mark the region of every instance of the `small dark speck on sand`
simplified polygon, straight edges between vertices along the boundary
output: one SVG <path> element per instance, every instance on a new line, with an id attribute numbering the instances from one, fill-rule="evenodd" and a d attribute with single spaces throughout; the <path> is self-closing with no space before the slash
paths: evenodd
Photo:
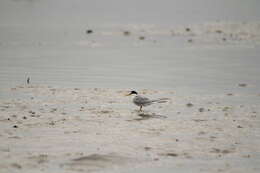
<path id="1" fill-rule="evenodd" d="M 242 126 L 238 125 L 237 128 L 244 128 Z"/>
<path id="2" fill-rule="evenodd" d="M 93 33 L 93 30 L 89 29 L 85 31 L 87 32 L 85 33 L 89 34 Z"/>
<path id="3" fill-rule="evenodd" d="M 107 110 L 102 110 L 101 113 L 106 114 L 112 112 Z"/>
<path id="4" fill-rule="evenodd" d="M 177 157 L 178 155 L 179 154 L 173 153 L 167 153 L 166 156 Z"/>
<path id="5" fill-rule="evenodd" d="M 188 107 L 192 107 L 194 105 L 191 103 L 187 103 L 186 106 Z"/>
<path id="6" fill-rule="evenodd" d="M 28 112 L 34 115 L 36 113 L 34 111 L 30 111 Z"/>
<path id="7" fill-rule="evenodd" d="M 223 41 L 226 41 L 226 38 L 222 38 Z"/>
<path id="8" fill-rule="evenodd" d="M 207 133 L 203 131 L 201 131 L 197 134 L 200 135 L 205 135 Z"/>
<path id="9" fill-rule="evenodd" d="M 14 125 L 13 128 L 18 128 L 18 126 L 16 125 Z"/>
<path id="10" fill-rule="evenodd" d="M 184 29 L 187 31 L 185 32 L 190 32 L 192 30 L 189 28 Z"/>
<path id="11" fill-rule="evenodd" d="M 211 153 L 218 153 L 219 154 L 220 153 L 225 154 L 232 153 L 232 150 L 225 149 L 223 150 L 217 148 L 213 148 L 211 151 Z"/>
<path id="12" fill-rule="evenodd" d="M 222 30 L 216 30 L 215 32 L 219 34 L 223 33 L 222 32 Z"/>
<path id="13" fill-rule="evenodd" d="M 248 158 L 252 157 L 248 154 L 249 155 L 245 155 L 242 157 L 246 158 Z"/>
<path id="14" fill-rule="evenodd" d="M 223 154 L 227 154 L 231 152 L 230 150 L 224 149 L 226 150 L 222 150 L 222 152 Z"/>
<path id="15" fill-rule="evenodd" d="M 140 36 L 139 39 L 140 40 L 144 40 L 146 38 L 144 36 Z"/>
<path id="16" fill-rule="evenodd" d="M 27 117 L 25 116 L 23 116 L 23 119 L 27 119 Z"/>
<path id="17" fill-rule="evenodd" d="M 233 96 L 233 93 L 228 93 L 227 96 Z"/>
<path id="18" fill-rule="evenodd" d="M 176 139 L 176 142 L 180 141 L 178 140 L 180 139 Z"/>
<path id="19" fill-rule="evenodd" d="M 151 147 L 144 147 L 144 148 L 146 151 L 151 150 Z"/>
<path id="20" fill-rule="evenodd" d="M 199 112 L 204 112 L 206 110 L 203 108 L 199 108 Z"/>
<path id="21" fill-rule="evenodd" d="M 54 112 L 57 111 L 57 108 L 52 108 L 50 112 Z"/>
<path id="22" fill-rule="evenodd" d="M 227 111 L 231 109 L 231 108 L 227 106 L 223 108 L 222 111 Z"/>
<path id="23" fill-rule="evenodd" d="M 126 36 L 128 36 L 132 33 L 129 31 L 125 31 L 122 33 Z"/>
<path id="24" fill-rule="evenodd" d="M 30 77 L 28 77 L 27 80 L 27 84 L 30 84 Z"/>
<path id="25" fill-rule="evenodd" d="M 191 43 L 194 41 L 191 39 L 189 39 L 188 42 Z"/>
<path id="26" fill-rule="evenodd" d="M 244 83 L 241 83 L 237 85 L 240 87 L 246 87 L 248 85 Z"/>
<path id="27" fill-rule="evenodd" d="M 10 165 L 13 167 L 19 169 L 23 168 L 22 167 L 21 165 L 17 163 L 14 163 Z"/>
<path id="28" fill-rule="evenodd" d="M 76 162 L 81 161 L 108 161 L 112 158 L 108 157 L 110 156 L 97 154 L 93 154 L 91 155 L 85 156 L 74 159 L 72 160 Z"/>
<path id="29" fill-rule="evenodd" d="M 53 121 L 48 124 L 50 125 L 55 125 L 55 121 L 54 123 Z"/>

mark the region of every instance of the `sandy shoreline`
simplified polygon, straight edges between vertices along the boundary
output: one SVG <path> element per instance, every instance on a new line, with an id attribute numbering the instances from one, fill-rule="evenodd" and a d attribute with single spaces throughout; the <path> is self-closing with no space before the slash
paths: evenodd
<path id="1" fill-rule="evenodd" d="M 83 172 L 120 173 L 190 173 L 260 173 L 260 82 L 259 78 L 260 50 L 260 1 L 253 0 L 183 1 L 174 0 L 162 1 L 138 0 L 130 1 L 112 0 L 108 1 L 2 0 L 0 4 L 0 155 L 0 173 L 79 173 Z M 144 107 L 144 112 L 140 113 L 130 97 L 125 96 L 126 92 L 133 89 L 150 98 L 168 98 L 170 102 Z"/>
<path id="2" fill-rule="evenodd" d="M 0 165 L 1 172 L 52 172 L 57 171 L 72 172 L 149 172 L 162 170 L 165 172 L 174 170 L 182 172 L 260 172 L 259 162 L 260 158 L 259 146 L 260 142 L 259 131 L 259 116 L 260 106 L 258 101 L 253 104 L 230 102 L 230 98 L 239 100 L 243 99 L 244 95 L 225 93 L 221 96 L 207 95 L 181 96 L 172 91 L 141 90 L 140 92 L 151 98 L 167 97 L 171 99 L 168 103 L 146 107 L 143 113 L 138 113 L 137 108 L 131 102 L 131 98 L 123 96 L 128 90 L 109 89 L 57 88 L 43 86 L 20 86 L 9 89 L 15 99 L 4 98 L 0 100 L 0 141 L 0 157 L 2 161 Z M 259 95 L 247 96 L 253 99 L 259 99 Z"/>

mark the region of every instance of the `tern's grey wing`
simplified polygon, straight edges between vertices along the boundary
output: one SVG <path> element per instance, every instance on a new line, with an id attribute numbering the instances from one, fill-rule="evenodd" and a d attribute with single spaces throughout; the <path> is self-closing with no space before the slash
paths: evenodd
<path id="1" fill-rule="evenodd" d="M 146 106 L 151 104 L 153 102 L 151 100 L 145 97 L 140 96 L 136 96 L 133 101 L 136 105 L 141 106 Z"/>

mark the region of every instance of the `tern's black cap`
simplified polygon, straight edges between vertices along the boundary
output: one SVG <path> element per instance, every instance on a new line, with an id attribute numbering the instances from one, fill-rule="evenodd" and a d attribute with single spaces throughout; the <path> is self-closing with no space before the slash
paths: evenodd
<path id="1" fill-rule="evenodd" d="M 137 95 L 138 93 L 137 92 L 133 90 L 133 91 L 130 92 L 130 95 L 135 94 Z"/>

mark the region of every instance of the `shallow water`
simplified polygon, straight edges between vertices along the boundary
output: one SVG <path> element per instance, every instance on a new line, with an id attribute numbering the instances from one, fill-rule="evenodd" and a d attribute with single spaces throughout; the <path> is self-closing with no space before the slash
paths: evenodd
<path id="1" fill-rule="evenodd" d="M 145 41 L 139 46 L 132 46 L 131 41 L 127 40 L 129 45 L 121 46 L 119 41 L 116 39 L 111 41 L 113 45 L 106 47 L 97 48 L 71 47 L 65 48 L 56 46 L 55 47 L 35 47 L 29 46 L 21 48 L 20 46 L 10 46 L 1 50 L 0 55 L 1 59 L 0 68 L 0 76 L 1 88 L 6 88 L 26 83 L 27 76 L 31 78 L 31 84 L 40 84 L 56 86 L 77 87 L 85 87 L 89 88 L 93 87 L 104 88 L 145 88 L 178 90 L 180 92 L 184 91 L 212 93 L 227 92 L 233 92 L 240 82 L 249 85 L 243 90 L 249 93 L 256 92 L 260 85 L 260 81 L 258 77 L 260 73 L 259 67 L 260 61 L 259 56 L 259 47 L 253 47 L 235 46 L 226 48 L 225 46 L 218 47 L 212 46 L 208 48 L 203 45 L 188 45 L 182 48 L 169 45 L 163 46 L 158 43 L 151 45 Z"/>

